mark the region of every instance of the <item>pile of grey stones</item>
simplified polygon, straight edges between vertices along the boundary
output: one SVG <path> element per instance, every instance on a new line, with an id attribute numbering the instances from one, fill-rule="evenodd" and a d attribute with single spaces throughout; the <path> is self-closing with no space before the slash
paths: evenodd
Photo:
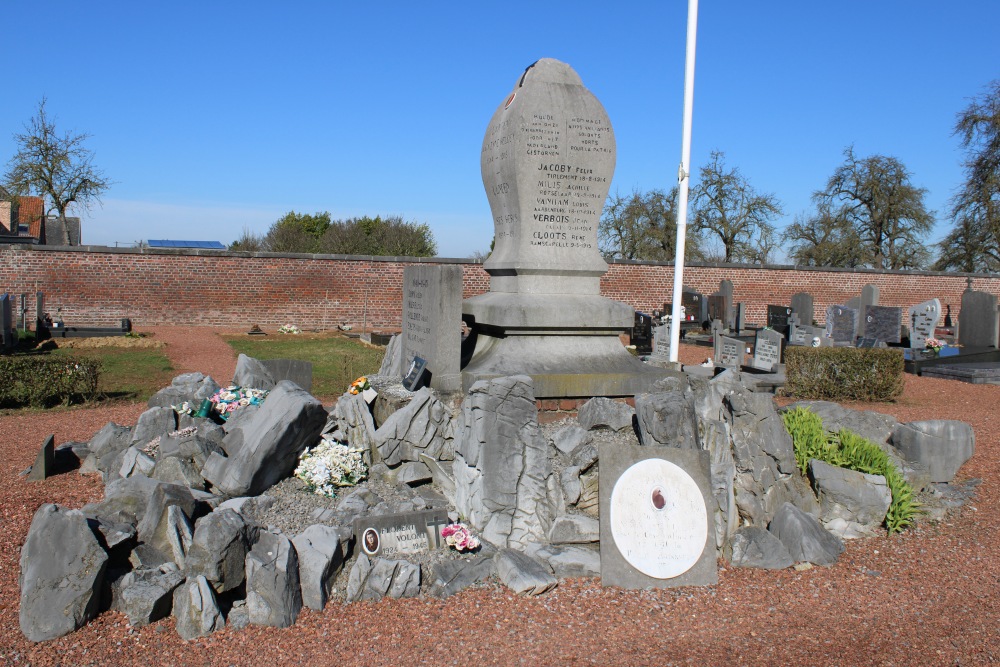
<path id="1" fill-rule="evenodd" d="M 334 597 L 348 602 L 425 594 L 443 596 L 495 579 L 520 594 L 539 595 L 556 586 L 560 577 L 600 577 L 598 445 L 663 446 L 705 450 L 711 453 L 716 548 L 735 567 L 786 568 L 796 563 L 831 564 L 843 550 L 843 539 L 877 534 L 890 502 L 884 479 L 812 461 L 808 477 L 798 473 L 791 441 L 771 395 L 753 392 L 753 382 L 730 370 L 710 379 L 675 374 L 661 381 L 654 392 L 635 396 L 635 405 L 598 397 L 581 406 L 575 419 L 540 426 L 531 380 L 523 375 L 478 382 L 465 395 L 440 395 L 433 390 L 405 391 L 390 353 L 379 374 L 368 377 L 378 396 L 370 405 L 362 395 L 344 394 L 329 413 L 315 397 L 289 381 L 276 381 L 262 364 L 241 354 L 232 383 L 271 390 L 261 405 L 241 408 L 224 424 L 177 413 L 173 407 L 186 401 L 196 405 L 220 389 L 213 379 L 198 373 L 181 375 L 152 398 L 134 428 L 109 423 L 87 443 L 68 443 L 59 449 L 80 459 L 80 472 L 100 473 L 105 481 L 105 499 L 74 510 L 48 503 L 37 510 L 21 553 L 20 626 L 30 641 L 43 641 L 70 633 L 106 609 L 119 610 L 137 627 L 173 614 L 178 634 L 187 639 L 249 624 L 288 627 L 304 607 L 320 611 Z M 937 513 L 964 502 L 972 492 L 949 483 L 975 447 L 969 425 L 952 421 L 898 423 L 890 417 L 814 401 L 806 405 L 820 414 L 828 431 L 848 428 L 880 444 L 898 463 L 913 486 L 938 499 Z M 431 508 L 447 509 L 452 520 L 464 520 L 483 541 L 475 554 L 403 554 L 398 559 L 370 558 L 355 547 L 354 519 Z M 370 479 L 333 500 L 309 494 L 292 475 L 302 452 L 326 435 L 364 450 Z"/>

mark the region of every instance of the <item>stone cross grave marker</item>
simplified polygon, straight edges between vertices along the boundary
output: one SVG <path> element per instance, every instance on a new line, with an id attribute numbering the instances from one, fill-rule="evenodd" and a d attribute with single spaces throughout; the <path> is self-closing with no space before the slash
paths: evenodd
<path id="1" fill-rule="evenodd" d="M 858 310 L 842 305 L 832 305 L 827 307 L 826 320 L 826 335 L 835 343 L 854 345 L 857 334 L 857 328 Z"/>
<path id="2" fill-rule="evenodd" d="M 965 347 L 1000 347 L 998 319 L 998 300 L 995 295 L 969 289 L 962 294 L 961 310 L 959 314 L 958 343 Z"/>
<path id="3" fill-rule="evenodd" d="M 864 338 L 876 339 L 888 343 L 899 343 L 901 339 L 902 309 L 897 307 L 872 305 L 867 305 L 864 309 L 864 315 L 862 319 L 865 325 L 865 331 Z"/>
<path id="4" fill-rule="evenodd" d="M 726 368 L 739 368 L 743 363 L 745 356 L 746 347 L 745 343 L 741 340 L 724 336 L 720 336 L 716 346 L 716 352 L 714 362 L 715 366 Z"/>
<path id="5" fill-rule="evenodd" d="M 763 329 L 756 332 L 752 366 L 756 369 L 768 371 L 773 371 L 781 362 L 782 345 L 785 339 L 778 331 L 774 330 Z"/>
<path id="6" fill-rule="evenodd" d="M 441 529 L 450 523 L 445 509 L 434 509 L 424 511 L 359 517 L 354 520 L 353 528 L 356 541 L 364 553 L 371 557 L 385 557 L 391 559 L 401 554 L 409 554 L 443 548 L 447 545 L 441 535 Z"/>
<path id="7" fill-rule="evenodd" d="M 787 337 L 789 328 L 788 319 L 791 315 L 793 311 L 790 307 L 777 305 L 767 305 L 767 326 L 781 334 L 783 336 Z"/>
<path id="8" fill-rule="evenodd" d="M 425 360 L 427 370 L 430 374 L 430 387 L 444 391 L 455 391 L 461 389 L 462 382 L 460 373 L 461 353 L 462 284 L 461 267 L 456 265 L 405 266 L 403 281 L 403 368 L 409 368 L 414 358 L 419 357 Z"/>
<path id="9" fill-rule="evenodd" d="M 941 314 L 941 307 L 939 299 L 935 298 L 911 306 L 909 310 L 910 330 L 910 348 L 920 350 L 925 348 L 926 339 L 934 337 L 934 333 Z"/>
<path id="10" fill-rule="evenodd" d="M 814 318 L 814 304 L 812 295 L 807 292 L 799 292 L 791 296 L 790 304 L 792 312 L 798 316 L 800 324 L 808 325 L 812 325 Z"/>
<path id="11" fill-rule="evenodd" d="M 711 489 L 710 456 L 707 451 L 678 449 L 671 447 L 639 447 L 600 442 L 599 455 L 602 464 L 600 494 L 601 572 L 602 585 L 634 589 L 713 585 L 718 581 Z"/>

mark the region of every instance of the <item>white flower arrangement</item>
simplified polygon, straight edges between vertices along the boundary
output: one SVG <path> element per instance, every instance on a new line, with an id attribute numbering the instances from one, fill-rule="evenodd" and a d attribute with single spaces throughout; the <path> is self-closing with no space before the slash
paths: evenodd
<path id="1" fill-rule="evenodd" d="M 337 487 L 354 486 L 367 477 L 367 467 L 362 457 L 362 450 L 353 448 L 324 436 L 318 445 L 305 451 L 300 458 L 300 462 L 294 473 L 296 477 L 305 482 L 308 488 L 316 494 L 335 498 Z"/>
<path id="2" fill-rule="evenodd" d="M 295 325 L 291 324 L 287 324 L 278 328 L 278 333 L 283 334 L 290 334 L 297 335 L 301 333 L 300 329 Z"/>

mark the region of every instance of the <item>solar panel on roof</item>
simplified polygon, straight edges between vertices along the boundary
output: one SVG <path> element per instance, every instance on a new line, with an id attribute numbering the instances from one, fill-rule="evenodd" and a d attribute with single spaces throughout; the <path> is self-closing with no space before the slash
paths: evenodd
<path id="1" fill-rule="evenodd" d="M 146 242 L 149 247 L 160 248 L 188 248 L 211 249 L 216 249 L 220 250 L 225 249 L 225 245 L 217 241 L 201 241 L 179 240 L 157 240 L 151 239 Z"/>

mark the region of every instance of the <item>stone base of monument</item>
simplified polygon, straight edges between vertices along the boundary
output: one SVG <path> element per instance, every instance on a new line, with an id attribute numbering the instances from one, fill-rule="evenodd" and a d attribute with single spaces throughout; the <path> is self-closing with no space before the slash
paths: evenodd
<path id="1" fill-rule="evenodd" d="M 463 387 L 466 392 L 478 380 L 517 375 L 527 375 L 531 377 L 536 398 L 559 398 L 605 396 L 629 396 L 654 390 L 654 383 L 663 378 L 681 373 L 649 366 L 631 354 L 622 344 L 617 335 L 514 335 L 498 338 L 477 333 L 475 353 L 462 372 Z"/>

